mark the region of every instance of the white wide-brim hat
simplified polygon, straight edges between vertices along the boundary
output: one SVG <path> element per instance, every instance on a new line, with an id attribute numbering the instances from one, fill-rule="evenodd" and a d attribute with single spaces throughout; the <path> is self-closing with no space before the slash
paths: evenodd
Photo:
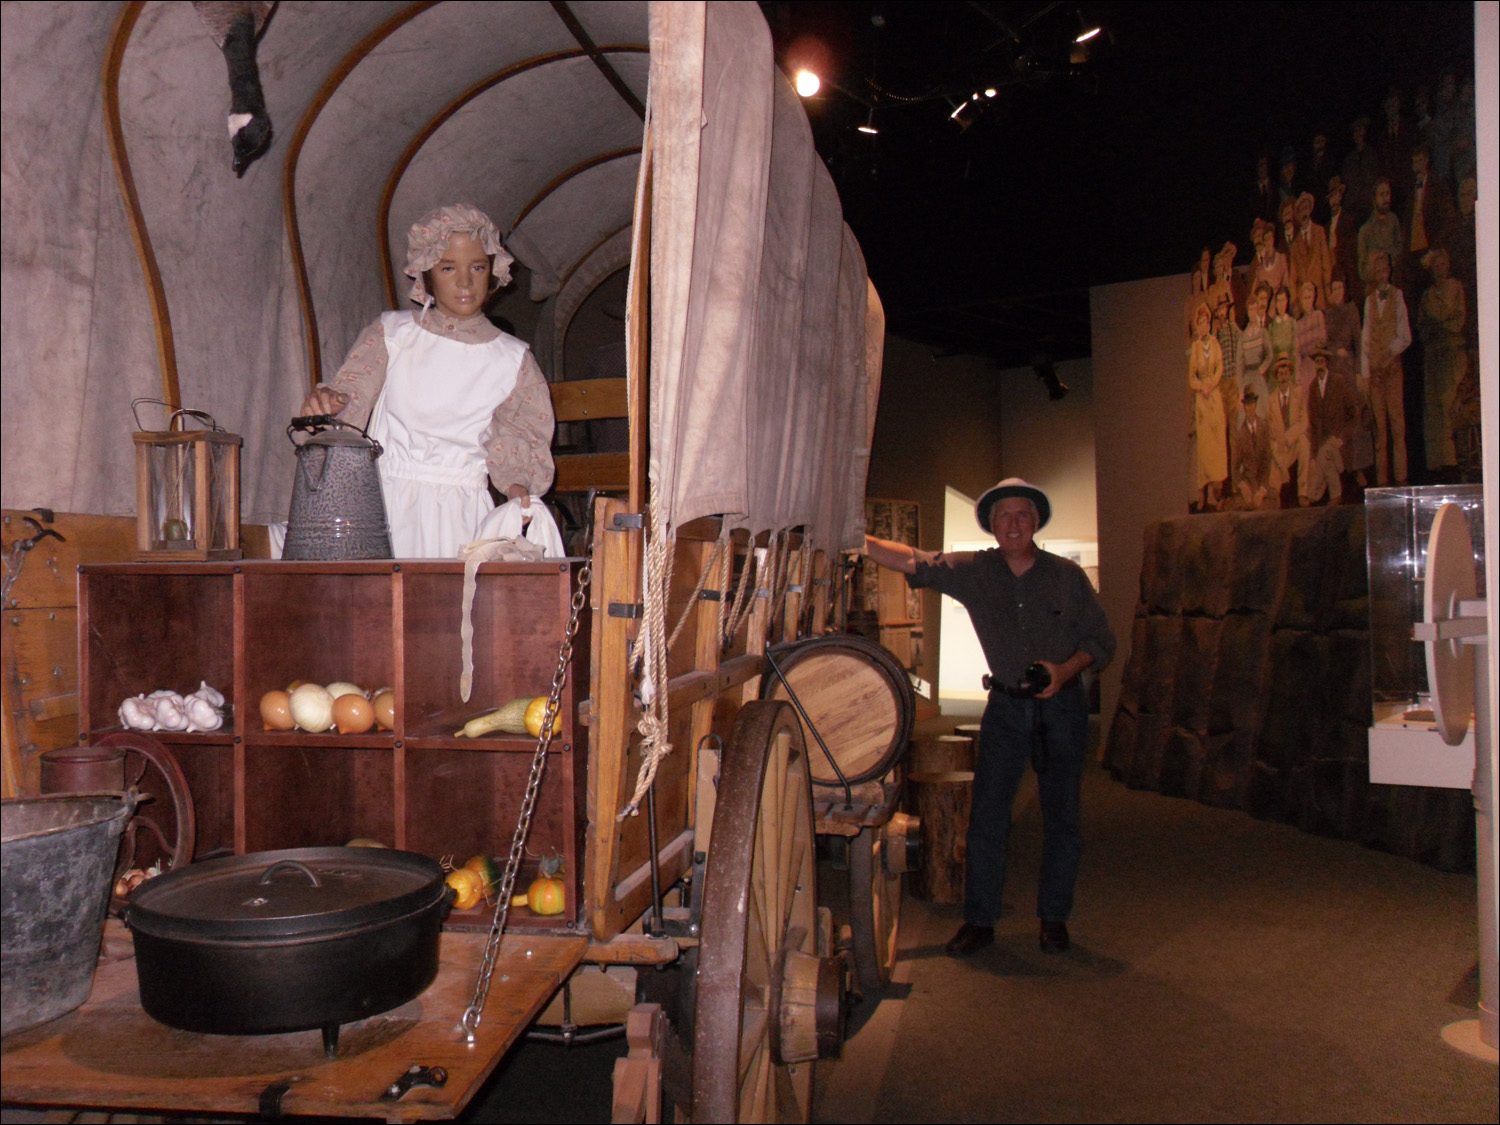
<path id="1" fill-rule="evenodd" d="M 1038 515 L 1038 529 L 1046 525 L 1050 518 L 1051 512 L 1050 500 L 1044 491 L 1021 478 L 1012 477 L 1004 479 L 984 492 L 975 504 L 976 518 L 983 529 L 991 531 L 990 516 L 993 505 L 1002 499 L 1017 497 L 1028 499 L 1035 504 Z"/>

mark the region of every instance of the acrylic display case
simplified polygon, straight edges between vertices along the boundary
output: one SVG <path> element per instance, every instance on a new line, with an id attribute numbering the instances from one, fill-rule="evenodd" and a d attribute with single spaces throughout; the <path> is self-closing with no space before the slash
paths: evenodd
<path id="1" fill-rule="evenodd" d="M 1423 644 L 1412 637 L 1412 626 L 1423 619 L 1423 596 L 1429 535 L 1438 510 L 1450 502 L 1463 509 L 1472 541 L 1479 597 L 1484 597 L 1484 511 L 1480 484 L 1368 489 L 1365 498 L 1374 723 L 1370 730 L 1370 777 L 1372 782 L 1468 789 L 1472 784 L 1474 753 L 1472 728 L 1460 746 L 1448 746 L 1439 734 L 1433 713 Z"/>

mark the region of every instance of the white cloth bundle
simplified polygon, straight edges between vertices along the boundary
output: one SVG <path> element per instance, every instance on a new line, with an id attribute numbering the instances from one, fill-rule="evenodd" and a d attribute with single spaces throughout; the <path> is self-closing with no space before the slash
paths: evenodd
<path id="1" fill-rule="evenodd" d="M 472 607 L 475 593 L 477 569 L 482 563 L 492 561 L 535 561 L 545 558 L 563 558 L 565 552 L 558 527 L 550 512 L 538 497 L 532 496 L 526 500 L 514 499 L 495 508 L 481 523 L 478 540 L 462 545 L 458 554 L 465 562 L 461 617 L 461 661 L 460 696 L 465 703 L 470 700 L 473 678 L 473 642 Z"/>

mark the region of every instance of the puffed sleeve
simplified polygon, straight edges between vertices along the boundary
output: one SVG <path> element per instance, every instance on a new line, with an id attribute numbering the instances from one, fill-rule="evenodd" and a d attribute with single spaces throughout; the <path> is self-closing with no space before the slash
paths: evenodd
<path id="1" fill-rule="evenodd" d="M 520 368 L 514 390 L 496 409 L 483 439 L 490 479 L 503 496 L 512 485 L 524 486 L 531 495 L 542 495 L 552 486 L 555 470 L 550 448 L 555 422 L 549 387 L 532 354 L 528 350 Z"/>
<path id="2" fill-rule="evenodd" d="M 340 419 L 361 426 L 367 425 L 371 411 L 383 388 L 387 370 L 388 358 L 382 322 L 378 318 L 364 329 L 347 355 L 337 374 L 331 382 L 318 384 L 318 388 L 327 387 L 350 396 L 349 401 L 339 414 Z"/>

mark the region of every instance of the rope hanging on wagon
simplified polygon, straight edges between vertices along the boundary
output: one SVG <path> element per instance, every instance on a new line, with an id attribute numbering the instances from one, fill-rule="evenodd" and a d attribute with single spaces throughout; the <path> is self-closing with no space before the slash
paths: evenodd
<path id="1" fill-rule="evenodd" d="M 672 749 L 669 739 L 668 645 L 665 628 L 666 605 L 670 587 L 675 543 L 665 527 L 656 479 L 650 481 L 648 540 L 646 546 L 642 596 L 643 618 L 641 695 L 644 711 L 636 727 L 642 738 L 642 760 L 633 796 L 616 819 L 637 815 L 640 803 L 653 783 L 660 762 Z"/>
<path id="2" fill-rule="evenodd" d="M 730 541 L 727 527 L 722 530 L 701 570 L 694 589 L 669 638 L 663 643 L 657 643 L 664 624 L 666 602 L 671 587 L 675 541 L 661 532 L 653 520 L 652 537 L 646 552 L 646 575 L 643 603 L 646 637 L 641 660 L 648 667 L 641 697 L 648 708 L 636 727 L 645 740 L 642 749 L 643 758 L 632 797 L 617 819 L 637 815 L 640 803 L 650 791 L 660 762 L 673 749 L 667 737 L 669 729 L 669 702 L 667 657 L 683 631 L 689 616 L 699 605 L 702 592 Z M 662 550 L 655 549 L 658 542 L 666 544 Z"/>
<path id="3" fill-rule="evenodd" d="M 729 612 L 727 623 L 721 612 L 721 648 L 726 651 L 732 639 L 737 632 L 746 611 L 747 597 L 752 572 L 756 567 L 757 554 L 752 544 L 747 552 L 733 604 Z M 732 568 L 732 554 L 729 561 Z"/>

